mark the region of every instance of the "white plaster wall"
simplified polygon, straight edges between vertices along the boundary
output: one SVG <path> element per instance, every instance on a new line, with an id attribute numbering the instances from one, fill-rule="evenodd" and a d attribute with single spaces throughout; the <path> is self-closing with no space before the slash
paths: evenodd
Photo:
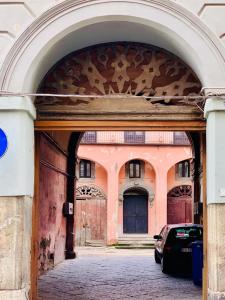
<path id="1" fill-rule="evenodd" d="M 10 0 L 4 1 L 0 0 L 0 68 L 7 53 L 20 34 L 39 16 L 50 8 L 64 1 L 62 0 Z M 171 0 L 171 2 L 175 2 L 184 7 L 200 18 L 217 36 L 224 45 L 225 43 L 225 0 Z"/>
<path id="2" fill-rule="evenodd" d="M 5 154 L 0 160 L 0 196 L 17 196 L 26 195 L 33 196 L 34 174 L 34 137 L 33 120 L 35 117 L 34 109 L 30 99 L 26 99 L 18 97 L 4 98 L 2 96 L 0 103 L 0 127 L 6 134 L 8 142 L 8 148 Z"/>

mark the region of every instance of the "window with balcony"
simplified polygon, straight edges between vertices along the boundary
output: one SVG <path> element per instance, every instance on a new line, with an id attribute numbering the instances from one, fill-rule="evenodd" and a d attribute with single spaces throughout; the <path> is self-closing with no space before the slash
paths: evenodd
<path id="1" fill-rule="evenodd" d="M 79 177 L 82 178 L 90 178 L 92 174 L 91 173 L 91 161 L 87 160 L 81 160 L 79 164 Z"/>
<path id="2" fill-rule="evenodd" d="M 97 135 L 96 131 L 88 131 L 86 132 L 85 132 L 82 138 L 81 143 L 88 144 L 93 144 L 97 142 Z"/>
<path id="3" fill-rule="evenodd" d="M 190 162 L 187 160 L 180 162 L 176 165 L 176 172 L 178 177 L 183 178 L 190 177 Z"/>
<path id="4" fill-rule="evenodd" d="M 140 178 L 141 176 L 141 164 L 139 160 L 133 160 L 129 162 L 129 178 Z"/>
<path id="5" fill-rule="evenodd" d="M 141 144 L 145 143 L 145 132 L 143 131 L 125 131 L 124 134 L 124 142 L 130 144 Z"/>
<path id="6" fill-rule="evenodd" d="M 190 142 L 185 132 L 174 132 L 173 134 L 174 144 L 177 145 L 189 145 L 190 143 Z"/>

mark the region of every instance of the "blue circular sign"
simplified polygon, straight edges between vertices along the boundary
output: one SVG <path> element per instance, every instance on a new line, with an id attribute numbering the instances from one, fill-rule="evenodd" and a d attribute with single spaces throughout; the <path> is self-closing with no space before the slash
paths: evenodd
<path id="1" fill-rule="evenodd" d="M 4 155 L 7 150 L 8 146 L 7 136 L 6 135 L 4 131 L 0 128 L 0 158 Z"/>

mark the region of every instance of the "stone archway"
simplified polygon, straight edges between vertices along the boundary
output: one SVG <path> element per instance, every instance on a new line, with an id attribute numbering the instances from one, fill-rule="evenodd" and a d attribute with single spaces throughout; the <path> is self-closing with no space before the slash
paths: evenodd
<path id="1" fill-rule="evenodd" d="M 129 119 L 136 120 L 158 120 L 173 120 L 175 114 L 178 119 L 183 119 L 187 121 L 202 120 L 203 116 L 197 105 L 203 105 L 198 101 L 183 101 L 182 97 L 178 99 L 175 97 L 196 95 L 200 92 L 201 84 L 194 72 L 183 62 L 177 57 L 163 49 L 154 46 L 139 43 L 117 42 L 118 43 L 101 44 L 72 53 L 57 63 L 47 74 L 39 86 L 38 93 L 45 94 L 52 93 L 57 95 L 52 97 L 44 96 L 37 97 L 35 102 L 38 120 L 73 120 L 102 120 L 106 119 L 125 120 Z M 107 241 L 110 245 L 116 239 L 116 230 L 112 229 L 107 236 Z M 112 222 L 113 217 L 118 218 L 115 212 L 116 204 L 111 203 L 112 207 L 108 223 Z M 160 99 L 151 101 L 152 96 L 170 96 L 166 100 Z M 148 216 L 142 232 L 148 233 Z M 153 194 L 151 190 L 148 194 L 151 205 L 153 198 Z M 60 94 L 70 94 L 72 96 L 60 97 Z M 143 199 L 147 205 L 145 212 L 149 210 L 148 202 Z M 89 205 L 94 203 L 88 199 Z M 92 240 L 91 235 L 88 239 Z"/>
<path id="2" fill-rule="evenodd" d="M 138 181 L 137 178 L 135 181 L 131 182 L 131 181 L 124 184 L 120 187 L 119 194 L 119 201 L 123 201 L 124 199 L 124 193 L 129 190 L 135 189 L 141 193 L 141 192 L 146 193 L 148 201 L 149 201 L 150 206 L 152 206 L 154 199 L 154 193 L 150 186 L 150 185 L 145 184 L 143 180 Z"/>
<path id="3" fill-rule="evenodd" d="M 32 23 L 15 43 L 5 61 L 1 73 L 1 88 L 6 91 L 16 93 L 14 98 L 10 94 L 10 102 L 8 97 L 2 99 L 1 104 L 2 123 L 8 131 L 9 141 L 13 142 L 16 154 L 23 153 L 19 156 L 13 154 L 10 166 L 7 159 L 2 163 L 3 169 L 7 170 L 7 174 L 0 182 L 2 206 L 6 206 L 4 196 L 11 197 L 11 202 L 7 201 L 9 211 L 13 212 L 19 200 L 23 204 L 24 210 L 17 207 L 17 215 L 21 215 L 21 230 L 23 234 L 20 238 L 21 249 L 17 249 L 27 257 L 25 271 L 19 269 L 16 279 L 12 275 L 6 274 L 10 282 L 17 282 L 13 285 L 6 287 L 8 291 L 2 293 L 10 298 L 25 298 L 30 284 L 29 276 L 30 256 L 30 247 L 29 242 L 23 244 L 23 240 L 30 241 L 30 233 L 23 229 L 31 228 L 31 201 L 34 189 L 33 121 L 35 117 L 35 110 L 31 99 L 17 94 L 19 92 L 34 92 L 44 73 L 59 59 L 69 53 L 71 49 L 65 39 L 69 40 L 69 34 L 81 32 L 88 34 L 85 27 L 99 23 L 103 28 L 108 18 L 112 23 L 123 22 L 140 25 L 140 33 L 143 28 L 150 29 L 157 34 L 157 46 L 163 47 L 177 54 L 193 68 L 201 79 L 202 84 L 209 87 L 224 86 L 225 82 L 224 48 L 220 43 L 202 22 L 177 4 L 167 0 L 145 1 L 108 1 L 104 4 L 100 1 L 81 2 L 72 0 L 55 6 Z M 224 109 L 221 103 L 213 100 L 208 102 L 207 113 L 210 139 L 214 140 L 217 130 L 215 129 L 223 128 L 223 123 L 215 125 L 211 117 L 216 111 Z M 209 187 L 208 201 L 212 202 L 210 213 L 212 225 L 221 210 L 216 211 L 220 203 L 219 198 L 219 186 L 215 190 Z M 219 277 L 211 287 L 212 294 L 218 292 L 218 286 L 225 286 Z M 106 42 L 122 40 L 112 33 L 108 35 Z M 19 132 L 15 138 L 14 131 L 7 127 L 10 122 L 14 128 L 20 128 Z M 223 186 L 223 182 L 217 181 L 212 171 L 208 182 L 214 181 Z M 212 148 L 218 143 L 214 142 L 209 145 L 209 152 L 215 154 L 216 149 Z M 213 170 L 217 167 L 213 160 L 206 164 Z M 16 240 L 17 228 L 13 228 L 11 240 Z M 100 38 L 93 35 L 91 45 L 95 41 L 102 42 Z M 212 235 L 212 249 L 215 249 L 214 244 L 224 239 L 214 240 Z M 138 42 L 151 43 L 146 36 Z M 16 262 L 16 255 L 11 253 L 10 260 Z M 17 284 L 22 276 L 25 283 Z M 86 40 L 83 45 L 78 43 L 78 48 L 84 48 Z M 14 178 L 14 188 L 11 187 L 11 178 Z M 211 274 L 215 274 L 212 263 Z M 18 160 L 23 168 L 18 167 Z M 137 39 L 143 35 L 136 34 Z M 58 47 L 60 43 L 66 48 Z M 14 274 L 10 269 L 8 273 Z M 123 36 L 128 32 L 123 31 Z M 25 182 L 20 182 L 23 177 Z M 218 141 L 224 140 L 218 137 Z M 26 141 L 23 145 L 21 141 Z M 24 172 L 22 177 L 20 172 Z M 8 253 L 3 255 L 3 259 Z"/>
<path id="4" fill-rule="evenodd" d="M 136 41 L 156 45 L 167 49 L 177 54 L 194 69 L 205 86 L 223 86 L 225 69 L 224 50 L 222 45 L 213 33 L 202 23 L 200 19 L 178 4 L 168 0 L 142 1 L 137 0 L 132 2 L 128 0 L 118 1 L 108 1 L 104 4 L 99 0 L 92 0 L 84 2 L 70 0 L 56 5 L 38 18 L 27 28 L 10 50 L 4 62 L 0 78 L 0 85 L 3 90 L 14 91 L 35 91 L 44 74 L 61 58 L 73 50 L 80 49 L 98 43 L 126 40 L 130 41 L 135 39 L 130 35 L 129 28 L 137 28 L 134 32 Z M 204 65 L 204 61 L 208 61 L 209 75 Z M 115 25 L 120 23 L 120 31 L 115 32 Z M 87 37 L 88 41 L 84 38 L 80 42 L 78 36 Z M 107 28 L 107 35 L 101 30 Z M 77 41 L 71 45 L 71 39 Z M 27 57 L 29 57 L 29 63 L 27 63 Z M 93 28 L 94 32 L 89 29 Z"/>

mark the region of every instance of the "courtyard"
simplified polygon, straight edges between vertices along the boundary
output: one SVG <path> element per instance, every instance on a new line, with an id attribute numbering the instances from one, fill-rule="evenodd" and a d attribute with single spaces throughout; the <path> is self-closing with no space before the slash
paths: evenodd
<path id="1" fill-rule="evenodd" d="M 191 279 L 183 275 L 166 275 L 161 272 L 160 266 L 154 262 L 153 250 L 149 249 L 116 249 L 112 247 L 80 247 L 77 251 L 77 259 L 71 260 L 67 260 L 55 267 L 55 268 L 39 278 L 38 287 L 38 300 L 57 300 L 61 299 L 66 300 L 112 300 L 117 299 L 126 300 L 130 299 L 147 300 L 155 300 L 153 299 L 168 300 L 176 299 L 183 300 L 201 300 L 201 288 L 194 285 Z"/>

